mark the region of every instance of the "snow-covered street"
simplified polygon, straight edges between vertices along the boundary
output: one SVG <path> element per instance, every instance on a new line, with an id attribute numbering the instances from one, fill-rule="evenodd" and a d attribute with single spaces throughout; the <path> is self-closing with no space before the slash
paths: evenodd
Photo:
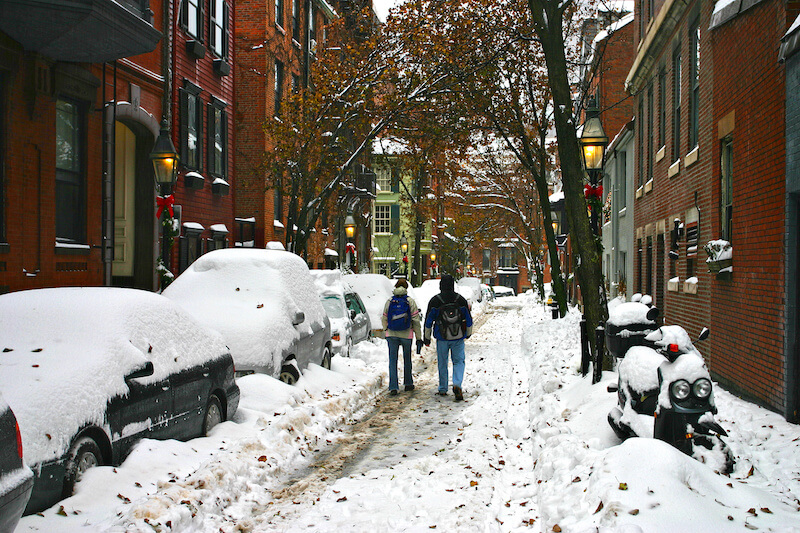
<path id="1" fill-rule="evenodd" d="M 605 419 L 616 398 L 605 389 L 617 376 L 608 371 L 597 386 L 579 375 L 578 313 L 557 321 L 532 295 L 497 299 L 479 312 L 475 334 L 468 340 L 464 403 L 435 395 L 437 379 L 433 346 L 414 358 L 416 390 L 388 397 L 385 341 L 357 344 L 351 359 L 335 358 L 330 372 L 312 364 L 295 388 L 256 374 L 238 380 L 243 395 L 236 418 L 215 428 L 210 437 L 185 442 L 148 440 L 139 444 L 122 466 L 94 468 L 79 484 L 77 494 L 41 514 L 24 518 L 16 531 L 176 531 L 223 532 L 246 531 L 563 531 L 800 531 L 800 429 L 777 415 L 738 399 L 717 387 L 718 422 L 730 432 L 728 442 L 738 461 L 730 478 L 656 440 L 635 438 L 620 444 Z"/>

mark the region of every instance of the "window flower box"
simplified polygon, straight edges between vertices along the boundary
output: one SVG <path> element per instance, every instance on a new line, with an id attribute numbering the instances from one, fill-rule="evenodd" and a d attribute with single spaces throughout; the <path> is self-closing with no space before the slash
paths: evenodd
<path id="1" fill-rule="evenodd" d="M 224 196 L 228 194 L 230 187 L 226 180 L 220 178 L 216 178 L 212 184 L 212 192 L 217 195 Z"/>
<path id="2" fill-rule="evenodd" d="M 195 190 L 199 190 L 204 187 L 205 179 L 202 175 L 197 172 L 191 171 L 184 174 L 184 183 L 187 188 Z"/>
<path id="3" fill-rule="evenodd" d="M 727 240 L 711 240 L 703 247 L 708 255 L 706 262 L 709 272 L 716 274 L 723 272 L 732 272 L 732 259 L 733 249 L 731 245 Z"/>

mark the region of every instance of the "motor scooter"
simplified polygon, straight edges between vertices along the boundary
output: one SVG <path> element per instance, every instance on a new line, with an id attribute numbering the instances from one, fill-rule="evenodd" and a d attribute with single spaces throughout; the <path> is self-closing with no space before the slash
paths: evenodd
<path id="1" fill-rule="evenodd" d="M 702 357 L 683 328 L 677 325 L 659 326 L 656 322 L 660 310 L 638 302 L 629 302 L 619 305 L 611 311 L 606 327 L 606 338 L 609 351 L 618 361 L 618 384 L 609 386 L 609 392 L 617 392 L 618 404 L 608 413 L 608 422 L 619 438 L 623 440 L 633 436 L 654 438 L 667 442 L 679 450 L 709 465 L 715 470 L 726 474 L 732 472 L 734 459 L 727 445 L 721 438 L 728 434 L 713 418 L 717 412 L 710 375 Z M 697 341 L 708 339 L 710 331 L 704 327 Z"/>

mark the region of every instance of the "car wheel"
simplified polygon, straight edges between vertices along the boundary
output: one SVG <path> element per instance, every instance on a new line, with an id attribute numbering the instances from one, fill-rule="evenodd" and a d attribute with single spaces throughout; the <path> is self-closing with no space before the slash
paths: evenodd
<path id="1" fill-rule="evenodd" d="M 219 399 L 214 395 L 212 395 L 209 400 L 205 413 L 203 424 L 203 436 L 207 436 L 213 427 L 224 421 L 221 403 Z"/>
<path id="2" fill-rule="evenodd" d="M 68 497 L 72 495 L 74 490 L 75 484 L 81 479 L 83 474 L 92 467 L 98 466 L 103 464 L 103 457 L 99 445 L 90 437 L 81 437 L 74 442 L 68 453 L 68 458 L 65 467 L 65 473 L 63 489 L 63 496 Z"/>
<path id="3" fill-rule="evenodd" d="M 300 372 L 296 365 L 296 363 L 293 359 L 288 361 L 282 366 L 279 378 L 281 381 L 289 385 L 294 385 L 299 380 L 300 376 Z"/>
<path id="4" fill-rule="evenodd" d="M 324 368 L 330 370 L 331 368 L 331 360 L 332 356 L 330 346 L 326 345 L 323 351 L 323 355 L 321 365 Z M 348 339 L 348 347 L 347 345 L 348 353 L 349 357 L 349 349 L 352 345 L 352 341 Z"/>

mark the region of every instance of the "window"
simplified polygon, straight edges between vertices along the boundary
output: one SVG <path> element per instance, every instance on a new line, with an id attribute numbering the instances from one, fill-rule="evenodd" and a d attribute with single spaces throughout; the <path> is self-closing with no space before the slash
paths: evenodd
<path id="1" fill-rule="evenodd" d="M 487 272 L 491 270 L 491 249 L 482 249 L 482 271 Z"/>
<path id="2" fill-rule="evenodd" d="M 58 242 L 75 243 L 85 242 L 85 185 L 83 147 L 85 129 L 80 109 L 76 103 L 60 99 L 56 102 L 56 161 L 55 212 L 56 238 Z"/>
<path id="3" fill-rule="evenodd" d="M 292 0 L 292 39 L 299 43 L 300 41 L 300 0 Z"/>
<path id="4" fill-rule="evenodd" d="M 504 247 L 506 246 L 498 248 L 499 256 L 499 268 L 512 269 L 517 267 L 516 260 L 516 249 L 513 247 Z"/>
<path id="5" fill-rule="evenodd" d="M 312 54 L 316 54 L 317 37 L 316 30 L 316 10 L 313 3 L 309 3 L 309 19 L 308 23 L 309 41 L 309 49 Z"/>
<path id="6" fill-rule="evenodd" d="M 228 232 L 224 224 L 211 226 L 211 237 L 206 240 L 206 248 L 208 252 L 214 250 L 227 248 L 228 238 L 227 240 Z"/>
<path id="7" fill-rule="evenodd" d="M 642 246 L 642 239 L 637 239 L 637 252 L 636 264 L 637 268 L 636 273 L 636 292 L 642 293 L 642 265 L 643 261 Z"/>
<path id="8" fill-rule="evenodd" d="M 284 25 L 284 4 L 283 0 L 275 0 L 275 24 L 281 27 L 285 26 Z"/>
<path id="9" fill-rule="evenodd" d="M 273 198 L 274 220 L 278 221 L 282 221 L 283 209 L 283 199 L 282 184 L 281 180 L 279 180 L 273 193 Z"/>
<path id="10" fill-rule="evenodd" d="M 390 192 L 392 184 L 392 176 L 391 169 L 386 167 L 381 167 L 376 170 L 376 179 L 377 185 L 382 192 Z"/>
<path id="11" fill-rule="evenodd" d="M 179 90 L 180 106 L 180 154 L 183 165 L 190 169 L 197 170 L 202 170 L 202 145 L 203 107 L 200 95 L 202 89 L 185 79 L 185 87 Z"/>
<path id="12" fill-rule="evenodd" d="M 298 74 L 292 73 L 291 78 L 291 89 L 293 94 L 298 94 L 300 90 L 300 78 Z"/>
<path id="13" fill-rule="evenodd" d="M 673 98 L 672 113 L 672 160 L 677 161 L 680 156 L 680 137 L 681 93 L 681 54 L 680 43 L 678 43 L 673 50 L 672 63 L 673 75 L 672 94 Z"/>
<path id="14" fill-rule="evenodd" d="M 689 123 L 689 148 L 690 150 L 697 146 L 699 141 L 698 137 L 699 121 L 699 85 L 700 63 L 700 33 L 699 18 L 690 26 L 689 35 L 691 46 L 690 80 Z"/>
<path id="15" fill-rule="evenodd" d="M 225 0 L 211 0 L 211 17 L 210 24 L 211 28 L 210 35 L 210 49 L 219 57 L 228 58 L 228 35 L 229 17 L 228 6 Z"/>
<path id="16" fill-rule="evenodd" d="M 225 110 L 227 104 L 213 97 L 211 102 L 208 107 L 208 130 L 209 134 L 208 145 L 209 163 L 208 168 L 210 173 L 216 177 L 225 177 L 227 173 L 227 137 L 228 121 L 227 114 Z"/>
<path id="17" fill-rule="evenodd" d="M 275 81 L 274 90 L 274 114 L 276 117 L 280 115 L 283 94 L 284 76 L 284 64 L 276 59 L 274 69 L 274 83 Z"/>
<path id="18" fill-rule="evenodd" d="M 627 164 L 627 151 L 621 151 L 616 153 L 616 163 L 617 183 L 618 195 L 617 208 L 620 210 L 626 207 L 627 195 L 627 174 L 626 170 Z"/>
<path id="19" fill-rule="evenodd" d="M 202 32 L 203 26 L 202 0 L 184 0 L 182 4 L 182 9 L 180 13 L 181 24 L 187 33 L 198 40 L 203 41 L 203 36 Z"/>
<path id="20" fill-rule="evenodd" d="M 649 83 L 647 91 L 647 148 L 647 176 L 648 180 L 653 180 L 654 140 L 654 97 L 653 84 Z"/>
<path id="21" fill-rule="evenodd" d="M 652 236 L 648 236 L 646 240 L 646 278 L 645 282 L 646 290 L 645 294 L 653 296 L 653 288 L 652 284 L 653 278 L 653 241 Z"/>
<path id="22" fill-rule="evenodd" d="M 185 233 L 180 237 L 179 264 L 179 268 L 182 273 L 185 270 L 199 257 L 203 254 L 203 244 L 201 236 L 204 228 L 198 224 L 190 222 L 191 226 L 185 225 L 183 229 Z"/>
<path id="23" fill-rule="evenodd" d="M 721 217 L 721 238 L 728 241 L 732 241 L 732 219 L 733 197 L 732 192 L 733 172 L 732 168 L 733 160 L 733 141 L 730 136 L 722 141 L 721 158 L 721 169 L 722 173 L 721 186 L 721 203 L 720 207 Z"/>
<path id="24" fill-rule="evenodd" d="M 391 206 L 387 205 L 375 205 L 374 228 L 374 233 L 390 233 L 390 212 Z"/>
<path id="25" fill-rule="evenodd" d="M 237 230 L 238 237 L 235 242 L 235 247 L 251 248 L 255 246 L 255 217 L 250 218 L 236 218 L 235 220 L 238 231 Z"/>
<path id="26" fill-rule="evenodd" d="M 666 104 L 666 70 L 663 64 L 660 68 L 658 76 L 658 89 L 659 93 L 658 98 L 658 113 L 659 117 L 658 126 L 658 146 L 662 148 L 665 144 L 665 130 L 667 113 Z"/>
<path id="27" fill-rule="evenodd" d="M 638 187 L 643 187 L 645 181 L 644 176 L 644 120 L 637 120 L 638 125 L 637 130 L 638 130 L 637 149 L 637 161 Z M 639 99 L 638 112 L 637 116 L 643 119 L 644 115 L 644 98 L 640 95 Z"/>

